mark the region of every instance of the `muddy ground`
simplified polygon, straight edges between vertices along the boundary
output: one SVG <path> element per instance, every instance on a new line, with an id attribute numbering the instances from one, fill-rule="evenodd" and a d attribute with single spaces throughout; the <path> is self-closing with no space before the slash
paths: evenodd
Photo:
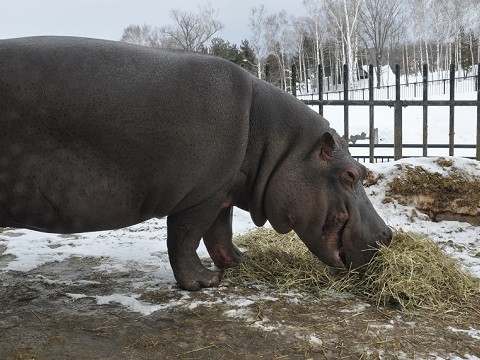
<path id="1" fill-rule="evenodd" d="M 190 294 L 167 282 L 146 285 L 144 269 L 109 273 L 95 270 L 100 260 L 96 258 L 71 258 L 66 261 L 46 264 L 29 272 L 4 271 L 0 276 L 0 359 L 264 359 L 424 359 L 480 356 L 480 338 L 461 330 L 478 329 L 480 324 L 480 310 L 471 308 L 471 323 L 456 324 L 455 314 L 427 314 L 408 316 L 393 308 L 380 308 L 351 296 L 331 293 L 320 299 L 299 293 L 284 294 L 253 285 L 240 287 L 227 281 L 221 287 Z M 130 305 L 128 296 L 122 304 L 107 301 L 112 294 L 134 294 L 139 298 Z M 0 247 L 0 270 L 10 260 Z M 145 313 L 134 311 L 136 306 Z"/>

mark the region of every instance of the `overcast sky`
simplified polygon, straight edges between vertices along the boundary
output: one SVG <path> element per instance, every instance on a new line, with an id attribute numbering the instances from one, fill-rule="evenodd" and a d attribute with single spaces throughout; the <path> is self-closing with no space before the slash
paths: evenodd
<path id="1" fill-rule="evenodd" d="M 36 35 L 67 35 L 119 40 L 125 27 L 131 24 L 147 24 L 157 26 L 166 25 L 171 23 L 169 12 L 173 9 L 196 11 L 199 5 L 205 5 L 208 0 L 185 0 L 171 1 L 149 0 L 0 0 L 0 38 L 9 38 Z M 213 7 L 220 10 L 218 19 L 224 23 L 225 27 L 218 35 L 231 42 L 239 45 L 242 39 L 249 38 L 250 34 L 248 23 L 250 9 L 263 3 L 269 13 L 278 12 L 283 9 L 294 15 L 301 15 L 305 13 L 301 0 L 266 0 L 262 1 L 244 0 L 209 0 Z"/>

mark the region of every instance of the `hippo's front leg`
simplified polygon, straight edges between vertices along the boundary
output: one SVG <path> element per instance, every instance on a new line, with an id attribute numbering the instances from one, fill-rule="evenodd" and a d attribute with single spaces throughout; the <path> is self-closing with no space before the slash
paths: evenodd
<path id="1" fill-rule="evenodd" d="M 232 227 L 233 207 L 229 206 L 222 209 L 213 223 L 204 235 L 203 238 L 205 245 L 212 259 L 217 267 L 223 268 L 234 262 L 240 261 L 241 257 L 241 252 L 232 244 Z"/>
<path id="2" fill-rule="evenodd" d="M 220 276 L 219 272 L 210 270 L 204 267 L 196 252 L 200 241 L 203 235 L 211 225 L 218 213 L 221 203 L 217 205 L 215 201 L 209 201 L 173 215 L 167 217 L 167 243 L 170 263 L 172 267 L 175 278 L 179 286 L 187 290 L 199 290 L 203 287 L 207 287 L 218 286 L 220 282 Z"/>

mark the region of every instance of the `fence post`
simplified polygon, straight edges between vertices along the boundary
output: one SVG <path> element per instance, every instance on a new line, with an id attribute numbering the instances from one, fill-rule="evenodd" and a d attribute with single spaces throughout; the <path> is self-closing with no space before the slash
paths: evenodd
<path id="1" fill-rule="evenodd" d="M 296 67 L 294 63 L 292 66 L 292 84 L 291 83 L 292 91 L 292 95 L 296 97 L 297 96 L 296 87 Z"/>
<path id="2" fill-rule="evenodd" d="M 323 76 L 324 78 L 323 72 L 323 68 L 321 64 L 322 63 L 318 64 L 318 82 L 319 100 L 320 104 L 319 105 L 319 113 L 322 117 L 323 115 Z"/>
<path id="3" fill-rule="evenodd" d="M 396 63 L 395 68 L 395 76 L 396 80 L 395 85 L 394 122 L 394 160 L 398 160 L 402 158 L 402 108 L 400 100 L 400 65 Z"/>
<path id="4" fill-rule="evenodd" d="M 349 96 L 348 79 L 349 81 L 348 72 L 348 65 L 344 64 L 343 68 L 344 72 L 344 80 L 343 78 L 344 84 L 344 99 L 345 103 L 344 108 L 344 137 L 347 142 L 349 141 L 349 134 L 348 103 Z"/>
<path id="5" fill-rule="evenodd" d="M 453 103 L 455 94 L 455 64 L 450 64 L 450 110 L 449 133 L 449 156 L 454 156 L 454 112 L 455 108 Z"/>
<path id="6" fill-rule="evenodd" d="M 309 82 L 308 69 L 305 69 L 305 79 L 306 91 L 308 94 L 309 90 Z"/>
<path id="7" fill-rule="evenodd" d="M 428 106 L 426 102 L 428 101 L 428 66 L 427 64 L 423 64 L 423 99 L 424 103 L 423 108 L 423 156 L 427 158 L 428 150 Z"/>
<path id="8" fill-rule="evenodd" d="M 476 156 L 476 160 L 480 161 L 480 64 L 479 62 L 477 69 L 477 98 L 478 103 L 477 106 L 477 129 Z"/>
<path id="9" fill-rule="evenodd" d="M 375 141 L 374 126 L 374 107 L 373 103 L 374 97 L 374 89 L 373 68 L 373 64 L 369 64 L 369 87 L 368 91 L 370 104 L 369 105 L 369 159 L 370 163 L 374 163 L 374 145 Z"/>

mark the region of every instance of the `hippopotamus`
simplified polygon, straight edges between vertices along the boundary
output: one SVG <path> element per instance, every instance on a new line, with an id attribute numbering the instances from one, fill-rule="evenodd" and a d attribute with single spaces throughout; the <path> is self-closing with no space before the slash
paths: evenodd
<path id="1" fill-rule="evenodd" d="M 392 233 L 370 203 L 362 185 L 366 168 L 351 157 L 347 144 L 330 126 L 328 121 L 293 96 L 253 76 L 236 64 L 210 55 L 177 50 L 157 49 L 112 41 L 69 37 L 31 37 L 0 40 L 0 227 L 25 228 L 54 233 L 75 233 L 121 228 L 153 218 L 167 217 L 167 242 L 169 258 L 175 278 L 181 288 L 192 290 L 218 285 L 222 268 L 240 260 L 242 254 L 232 243 L 232 208 L 236 206 L 249 212 L 255 225 L 263 226 L 267 220 L 278 233 L 296 232 L 312 253 L 331 267 L 361 268 L 372 258 L 378 243 L 389 243 Z M 217 269 L 211 270 L 203 265 L 196 252 L 202 238 Z"/>

